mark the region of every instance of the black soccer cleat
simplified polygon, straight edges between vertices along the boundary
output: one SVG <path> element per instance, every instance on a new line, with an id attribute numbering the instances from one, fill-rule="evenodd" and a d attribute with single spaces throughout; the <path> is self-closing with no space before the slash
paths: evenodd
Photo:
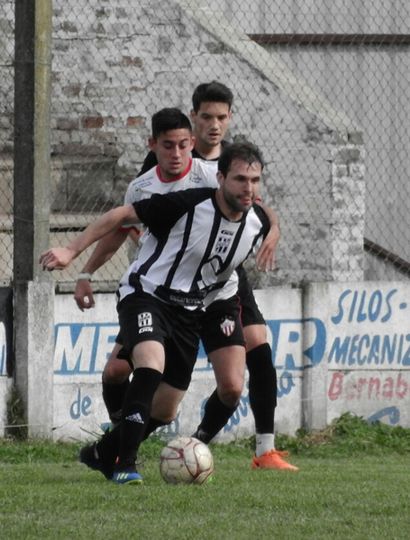
<path id="1" fill-rule="evenodd" d="M 100 472 L 104 475 L 106 479 L 111 480 L 114 470 L 114 463 L 110 464 L 104 462 L 98 455 L 96 447 L 96 443 L 85 446 L 80 450 L 79 455 L 79 461 L 84 464 L 88 467 L 92 469 Z"/>
<path id="2" fill-rule="evenodd" d="M 196 431 L 190 436 L 193 438 L 195 438 L 205 444 L 209 444 L 210 440 L 211 442 L 212 437 L 208 436 L 210 435 L 204 431 L 200 428 L 198 427 Z"/>

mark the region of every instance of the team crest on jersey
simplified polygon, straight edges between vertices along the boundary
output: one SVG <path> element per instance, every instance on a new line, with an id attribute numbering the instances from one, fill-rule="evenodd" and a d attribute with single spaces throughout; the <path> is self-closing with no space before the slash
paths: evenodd
<path id="1" fill-rule="evenodd" d="M 226 316 L 222 321 L 220 325 L 221 330 L 224 335 L 228 337 L 231 336 L 235 329 L 235 321 L 231 318 L 233 317 Z"/>
<path id="2" fill-rule="evenodd" d="M 138 315 L 138 324 L 139 332 L 137 333 L 141 334 L 145 332 L 152 332 L 153 330 L 153 326 L 152 316 L 150 312 L 143 312 L 139 314 Z"/>
<path id="3" fill-rule="evenodd" d="M 228 250 L 231 243 L 232 239 L 234 233 L 228 230 L 221 230 L 220 235 L 216 243 L 215 252 L 219 254 L 225 254 Z"/>

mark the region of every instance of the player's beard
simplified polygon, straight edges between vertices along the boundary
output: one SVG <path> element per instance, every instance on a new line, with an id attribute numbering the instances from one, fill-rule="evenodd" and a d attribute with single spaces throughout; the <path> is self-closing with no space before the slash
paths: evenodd
<path id="1" fill-rule="evenodd" d="M 240 213 L 247 212 L 249 209 L 251 205 L 244 205 L 239 198 L 228 191 L 224 189 L 223 190 L 224 198 L 227 205 L 230 209 L 232 211 L 236 213 Z"/>

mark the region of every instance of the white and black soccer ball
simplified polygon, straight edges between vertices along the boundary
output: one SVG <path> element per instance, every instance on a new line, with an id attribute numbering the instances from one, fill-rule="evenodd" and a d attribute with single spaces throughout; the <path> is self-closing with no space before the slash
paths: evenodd
<path id="1" fill-rule="evenodd" d="M 160 456 L 160 472 L 162 477 L 167 483 L 174 484 L 203 484 L 210 478 L 214 470 L 213 456 L 207 445 L 195 438 L 191 437 L 177 437 L 169 442 L 162 450 Z"/>

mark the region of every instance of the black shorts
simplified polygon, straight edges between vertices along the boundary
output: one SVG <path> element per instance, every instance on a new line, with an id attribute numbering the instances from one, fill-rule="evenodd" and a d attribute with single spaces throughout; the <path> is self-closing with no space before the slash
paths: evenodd
<path id="1" fill-rule="evenodd" d="M 117 357 L 130 361 L 130 353 L 135 345 L 143 341 L 152 340 L 162 343 L 165 351 L 165 366 L 162 380 L 174 387 L 184 391 L 188 388 L 197 356 L 199 345 L 199 330 L 202 313 L 194 311 L 189 311 L 181 307 L 164 303 L 151 296 L 139 292 L 125 297 L 117 306 L 120 324 L 120 333 L 115 341 L 122 343 L 123 348 Z"/>
<path id="2" fill-rule="evenodd" d="M 240 305 L 237 295 L 227 300 L 216 301 L 202 314 L 164 303 L 148 295 L 141 296 L 140 292 L 138 295 L 128 295 L 118 306 L 121 329 L 115 341 L 123 346 L 117 357 L 128 361 L 133 370 L 129 352 L 136 343 L 148 339 L 152 339 L 163 343 L 165 351 L 165 365 L 162 381 L 180 390 L 188 390 L 198 351 L 199 338 L 197 332 L 199 328 L 198 324 L 200 321 L 200 334 L 205 350 L 208 354 L 222 347 L 237 345 L 244 346 L 245 342 L 240 319 Z M 135 340 L 132 335 L 137 332 L 135 321 L 137 320 L 136 307 L 143 313 L 151 310 L 159 325 L 155 333 L 144 332 L 142 338 Z M 134 322 L 121 324 L 121 316 Z M 130 333 L 132 338 L 123 338 Z M 128 297 L 134 297 L 125 304 Z M 160 329 L 165 325 L 165 332 Z"/>
<path id="3" fill-rule="evenodd" d="M 242 265 L 236 269 L 239 279 L 238 292 L 242 309 L 241 316 L 242 326 L 244 327 L 252 325 L 265 325 L 266 323 L 264 318 L 257 305 L 252 288 L 248 280 L 246 272 Z"/>
<path id="4" fill-rule="evenodd" d="M 204 346 L 205 352 L 208 354 L 218 349 L 229 346 L 236 345 L 244 346 L 245 342 L 243 332 L 240 315 L 241 309 L 238 295 L 229 299 L 216 301 L 208 307 L 202 318 L 200 335 Z"/>

